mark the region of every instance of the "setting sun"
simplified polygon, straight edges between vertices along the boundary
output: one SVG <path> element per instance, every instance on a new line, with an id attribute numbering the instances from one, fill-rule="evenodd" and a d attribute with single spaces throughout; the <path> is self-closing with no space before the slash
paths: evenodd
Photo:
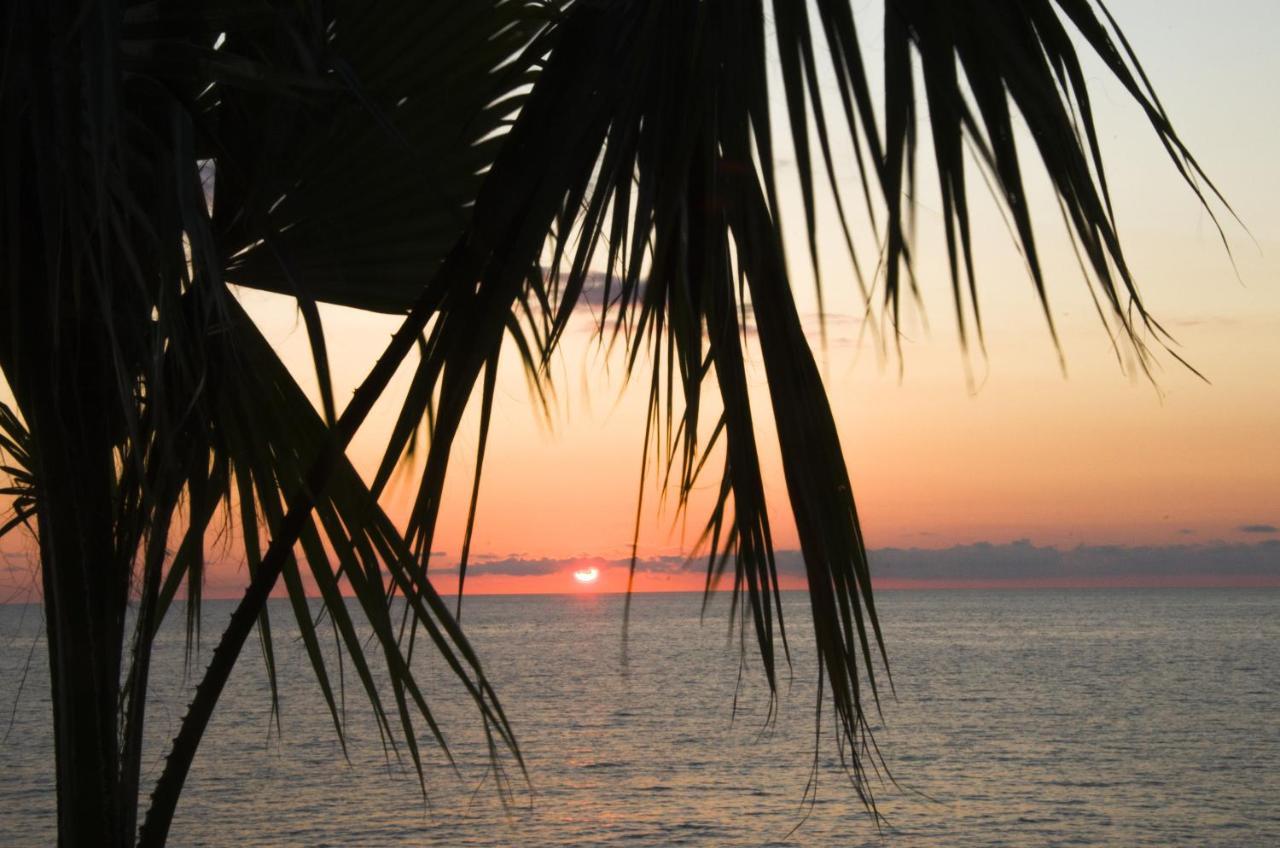
<path id="1" fill-rule="evenodd" d="M 599 576 L 599 570 L 594 567 L 578 570 L 573 573 L 574 580 L 582 584 L 588 584 L 596 582 Z"/>

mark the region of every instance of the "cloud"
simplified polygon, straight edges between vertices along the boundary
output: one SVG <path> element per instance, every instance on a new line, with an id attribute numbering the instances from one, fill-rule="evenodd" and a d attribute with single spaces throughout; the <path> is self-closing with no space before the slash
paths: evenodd
<path id="1" fill-rule="evenodd" d="M 574 304 L 574 309 L 580 311 L 588 311 L 597 318 L 605 304 L 605 290 L 606 274 L 598 271 L 589 271 L 584 275 L 582 291 Z M 622 287 L 622 281 L 619 275 L 615 273 L 610 283 L 608 291 L 610 307 L 617 307 Z M 634 298 L 637 302 L 643 299 L 647 278 L 638 281 Z M 560 280 L 562 288 L 568 278 L 568 271 L 562 271 Z M 542 273 L 547 276 L 548 269 L 543 268 Z"/>
<path id="2" fill-rule="evenodd" d="M 1196 578 L 1222 576 L 1280 579 L 1280 539 L 1249 544 L 1221 542 L 1154 546 L 1084 545 L 1066 549 L 1036 545 L 1026 539 L 1005 543 L 980 542 L 943 548 L 881 548 L 868 552 L 873 573 L 879 580 L 948 581 L 960 582 L 1026 580 L 1066 581 L 1083 580 Z M 603 569 L 629 567 L 629 558 L 608 559 L 603 557 L 533 558 L 514 556 L 500 559 L 479 558 L 468 566 L 468 575 L 543 576 L 588 567 Z M 654 575 L 704 572 L 706 565 L 705 557 L 661 556 L 638 559 L 637 573 Z M 781 578 L 802 578 L 805 572 L 802 556 L 798 550 L 780 550 L 774 555 Z M 456 573 L 456 564 L 436 571 Z"/>
<path id="3" fill-rule="evenodd" d="M 1280 578 L 1280 541 L 1268 541 L 1256 544 L 1236 544 L 1220 543 L 1154 546 L 1082 545 L 1068 549 L 1036 546 L 1025 539 L 1005 544 L 979 543 L 936 550 L 886 548 L 870 553 L 873 572 L 883 578 L 957 580 L 1162 578 L 1223 575 Z"/>
<path id="4" fill-rule="evenodd" d="M 819 338 L 824 324 L 828 335 L 826 344 L 830 347 L 852 347 L 863 341 L 862 331 L 866 316 L 861 313 L 826 312 L 825 316 L 813 311 L 800 314 L 801 322 L 807 334 L 814 339 Z M 597 319 L 605 305 L 605 289 L 606 275 L 598 271 L 588 271 L 584 276 L 583 289 L 574 305 L 574 310 L 590 312 Z M 615 274 L 608 289 L 610 310 L 619 305 L 622 283 L 619 275 Z M 637 303 L 644 299 L 647 282 L 647 277 L 638 281 L 633 301 Z M 744 332 L 751 336 L 756 335 L 754 315 L 748 311 Z M 563 272 L 562 281 L 567 278 L 567 272 Z M 543 274 L 548 272 L 544 267 Z"/>
<path id="5" fill-rule="evenodd" d="M 516 558 L 482 559 L 468 563 L 468 576 L 476 577 L 486 575 L 517 576 L 541 576 L 555 573 L 563 569 L 568 562 L 564 560 L 547 558 L 537 559 Z M 431 574 L 456 573 L 459 569 L 455 564 L 447 567 L 432 568 Z"/>
<path id="6" fill-rule="evenodd" d="M 598 309 L 604 305 L 606 274 L 599 272 L 588 272 L 585 276 L 583 289 L 576 305 L 579 308 L 590 306 Z M 614 275 L 609 287 L 609 296 L 611 304 L 617 303 L 622 287 L 622 280 L 619 275 Z M 642 279 L 637 282 L 635 297 L 637 301 L 642 300 L 647 280 Z"/>
<path id="7" fill-rule="evenodd" d="M 630 566 L 630 558 L 607 559 L 597 556 L 582 556 L 562 558 L 532 558 L 515 555 L 500 557 L 494 555 L 478 554 L 468 564 L 468 577 L 489 575 L 512 576 L 540 576 L 593 567 L 601 569 Z M 661 556 L 637 560 L 637 572 L 652 574 L 667 574 L 698 570 L 704 566 L 699 564 L 691 565 L 683 556 Z M 432 574 L 457 574 L 458 568 L 456 563 L 445 567 L 433 567 Z"/>
<path id="8" fill-rule="evenodd" d="M 1239 532 L 1251 534 L 1274 534 L 1280 532 L 1280 528 L 1272 524 L 1246 524 L 1237 528 Z"/>
<path id="9" fill-rule="evenodd" d="M 17 575 L 34 575 L 36 571 L 36 560 L 34 556 L 15 551 L 0 551 L 0 572 L 11 577 Z"/>
<path id="10" fill-rule="evenodd" d="M 1244 323 L 1240 318 L 1223 316 L 1203 316 L 1201 317 L 1181 319 L 1161 323 L 1170 323 L 1174 326 L 1189 328 L 1203 326 L 1210 326 L 1224 328 L 1232 328 Z"/>

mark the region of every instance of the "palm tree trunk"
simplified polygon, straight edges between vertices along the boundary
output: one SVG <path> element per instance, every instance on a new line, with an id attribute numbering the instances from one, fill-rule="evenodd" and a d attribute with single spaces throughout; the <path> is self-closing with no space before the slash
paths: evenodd
<path id="1" fill-rule="evenodd" d="M 103 295 L 109 288 L 99 250 L 103 222 L 93 200 L 93 170 L 86 142 L 84 44 L 68 34 L 91 30 L 93 19 L 71 2 L 24 6 L 7 43 L 14 48 L 3 93 L 5 121 L 3 174 L 9 201 L 0 212 L 0 248 L 6 267 L 0 297 L 0 364 L 32 436 L 32 460 L 37 486 L 38 537 L 51 686 L 56 767 L 59 846 L 66 848 L 123 846 L 130 838 L 120 826 L 121 803 L 137 803 L 120 797 L 118 724 L 121 655 L 130 565 L 116 557 L 114 437 L 120 432 L 118 385 L 104 318 L 110 312 Z"/>
<path id="2" fill-rule="evenodd" d="M 12 388 L 32 433 L 35 474 L 39 486 L 38 533 L 53 708 L 60 846 L 112 846 L 126 844 L 117 824 L 121 802 L 137 803 L 118 797 L 119 758 L 117 724 L 121 654 L 128 587 L 128 564 L 119 562 L 115 553 L 112 428 L 102 397 L 109 384 L 101 327 L 84 313 L 85 301 L 37 286 L 7 293 L 10 315 L 21 315 L 27 328 L 14 333 L 7 356 L 45 365 L 5 370 L 27 378 Z M 21 259 L 29 267 L 43 261 L 41 235 L 34 226 Z M 46 280 L 33 268 L 27 279 Z M 67 293 L 73 286 L 52 286 Z"/>
<path id="3" fill-rule="evenodd" d="M 119 808 L 118 777 L 117 708 L 123 611 L 118 592 L 110 583 L 112 559 L 112 508 L 109 488 L 86 479 L 93 475 L 76 473 L 85 459 L 103 460 L 85 440 L 62 449 L 42 439 L 37 471 L 42 484 L 39 515 L 39 536 L 54 718 L 59 832 L 60 846 L 124 846 L 126 837 L 118 825 Z M 35 431 L 48 434 L 47 419 Z"/>

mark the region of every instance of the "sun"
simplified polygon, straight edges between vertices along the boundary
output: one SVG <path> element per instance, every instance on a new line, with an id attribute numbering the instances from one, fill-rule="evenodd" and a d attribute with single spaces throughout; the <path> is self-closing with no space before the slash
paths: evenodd
<path id="1" fill-rule="evenodd" d="M 592 567 L 573 572 L 573 577 L 578 583 L 585 584 L 590 584 L 595 582 L 599 576 L 598 568 Z"/>

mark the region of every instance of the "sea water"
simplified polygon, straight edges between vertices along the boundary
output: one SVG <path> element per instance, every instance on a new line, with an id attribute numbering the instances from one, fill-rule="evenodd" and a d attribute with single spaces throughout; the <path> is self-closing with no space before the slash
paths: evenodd
<path id="1" fill-rule="evenodd" d="M 514 727 L 528 775 L 506 760 L 512 798 L 501 801 L 480 724 L 466 696 L 420 640 L 414 654 L 424 691 L 458 762 L 454 773 L 418 722 L 425 774 L 425 799 L 404 742 L 385 746 L 349 660 L 344 665 L 346 756 L 284 604 L 271 602 L 281 712 L 277 731 L 259 647 L 251 641 L 208 730 L 177 812 L 169 844 L 176 846 L 709 846 L 812 845 L 817 846 L 1280 845 L 1280 590 L 1127 590 L 881 592 L 879 600 L 895 694 L 879 669 L 883 720 L 876 716 L 876 738 L 895 783 L 872 779 L 881 823 L 870 818 L 841 771 L 828 706 L 815 741 L 815 663 L 804 594 L 784 594 L 792 666 L 781 666 L 774 721 L 769 721 L 770 693 L 748 632 L 745 657 L 720 602 L 701 619 L 699 595 L 636 596 L 624 663 L 621 597 L 603 595 L 476 597 L 465 600 L 462 621 Z M 47 673 L 39 608 L 9 605 L 0 616 L 0 846 L 53 845 L 55 796 Z M 181 720 L 186 700 L 232 604 L 215 601 L 205 607 L 203 651 L 184 677 L 182 609 L 175 608 L 159 642 L 148 716 L 144 795 Z M 338 687 L 339 669 L 330 650 L 331 676 Z"/>

